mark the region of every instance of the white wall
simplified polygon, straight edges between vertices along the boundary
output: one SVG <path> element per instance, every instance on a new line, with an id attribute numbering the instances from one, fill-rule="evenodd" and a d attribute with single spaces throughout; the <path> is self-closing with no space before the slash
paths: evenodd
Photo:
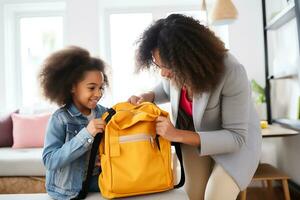
<path id="1" fill-rule="evenodd" d="M 154 0 L 150 1 L 130 0 L 113 0 L 115 1 L 107 0 L 99 0 L 100 4 L 102 7 L 111 8 L 122 8 L 120 7 L 126 8 L 145 7 L 156 7 L 161 6 L 161 7 L 165 6 L 170 7 L 180 5 L 185 5 L 183 6 L 190 5 L 198 5 L 200 9 L 200 5 L 201 0 L 200 1 L 192 0 L 184 0 L 186 1 L 178 0 Z M 208 0 L 206 1 L 211 1 L 209 0 Z"/>
<path id="2" fill-rule="evenodd" d="M 99 55 L 99 21 L 98 0 L 90 0 L 86 1 L 80 0 L 66 0 L 66 4 L 65 27 L 65 45 L 77 45 L 85 48 L 90 51 L 92 55 Z"/>
<path id="3" fill-rule="evenodd" d="M 229 26 L 229 36 L 230 50 L 238 59 L 242 63 L 246 69 L 249 77 L 249 79 L 254 79 L 261 85 L 265 86 L 264 55 L 263 31 L 262 12 L 261 0 L 233 0 L 234 3 L 239 13 L 238 19 L 236 22 Z"/>
<path id="4" fill-rule="evenodd" d="M 5 80 L 4 73 L 5 75 L 4 66 L 4 48 L 3 50 L 4 44 L 4 33 L 3 28 L 0 28 L 0 105 L 6 105 L 5 102 L 6 97 L 5 94 Z M 3 9 L 3 5 L 1 2 L 0 7 L 0 27 L 3 27 L 4 25 Z M 5 110 L 4 106 L 0 106 L 0 115 Z"/>

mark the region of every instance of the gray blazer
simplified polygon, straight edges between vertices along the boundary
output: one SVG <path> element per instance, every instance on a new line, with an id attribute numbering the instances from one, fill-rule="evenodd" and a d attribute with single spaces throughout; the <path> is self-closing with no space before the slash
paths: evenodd
<path id="1" fill-rule="evenodd" d="M 194 95 L 193 100 L 193 118 L 195 130 L 199 134 L 201 141 L 201 146 L 198 148 L 199 156 L 203 156 L 208 155 L 212 157 L 216 163 L 219 163 L 236 182 L 241 190 L 245 189 L 249 184 L 258 165 L 261 151 L 261 134 L 258 116 L 255 111 L 251 97 L 251 90 L 245 69 L 231 54 L 227 54 L 224 60 L 225 66 L 225 72 L 223 78 L 214 90 L 200 95 Z M 171 102 L 171 112 L 172 122 L 175 124 L 177 117 L 179 103 L 180 91 L 170 80 L 164 79 L 161 83 L 154 88 L 155 98 L 155 103 Z"/>

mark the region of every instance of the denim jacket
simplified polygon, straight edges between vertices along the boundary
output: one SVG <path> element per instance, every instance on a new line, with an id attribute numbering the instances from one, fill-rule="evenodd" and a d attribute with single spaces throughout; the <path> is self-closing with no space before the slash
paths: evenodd
<path id="1" fill-rule="evenodd" d="M 43 162 L 46 168 L 46 189 L 49 195 L 54 199 L 63 200 L 70 199 L 76 197 L 81 189 L 84 177 L 89 153 L 94 139 L 92 135 L 90 135 L 86 128 L 88 122 L 87 118 L 78 111 L 74 104 L 70 104 L 69 106 L 65 106 L 57 110 L 50 118 L 46 132 L 46 135 L 43 153 Z M 98 105 L 95 109 L 95 114 L 96 118 L 100 118 L 107 109 L 102 106 Z"/>

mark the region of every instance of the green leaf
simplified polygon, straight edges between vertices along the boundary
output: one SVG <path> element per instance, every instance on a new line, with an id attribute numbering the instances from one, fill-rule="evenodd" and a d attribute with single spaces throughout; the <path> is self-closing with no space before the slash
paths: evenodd
<path id="1" fill-rule="evenodd" d="M 252 78 L 251 83 L 252 90 L 255 94 L 256 92 L 256 103 L 262 103 L 266 102 L 265 93 L 265 89 L 261 86 L 254 80 Z"/>

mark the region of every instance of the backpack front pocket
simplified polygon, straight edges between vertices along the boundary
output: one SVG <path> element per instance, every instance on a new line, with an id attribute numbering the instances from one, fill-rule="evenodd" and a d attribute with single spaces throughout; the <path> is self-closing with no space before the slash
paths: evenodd
<path id="1" fill-rule="evenodd" d="M 169 189 L 174 184 L 170 184 L 169 177 L 168 178 L 169 173 L 165 173 L 167 168 L 164 161 L 162 156 L 152 135 L 141 133 L 143 134 L 138 134 L 122 136 L 119 137 L 120 149 L 120 156 L 110 158 L 111 163 L 112 177 L 112 191 L 116 193 L 136 193 L 148 191 L 148 192 L 161 190 L 161 191 Z"/>

